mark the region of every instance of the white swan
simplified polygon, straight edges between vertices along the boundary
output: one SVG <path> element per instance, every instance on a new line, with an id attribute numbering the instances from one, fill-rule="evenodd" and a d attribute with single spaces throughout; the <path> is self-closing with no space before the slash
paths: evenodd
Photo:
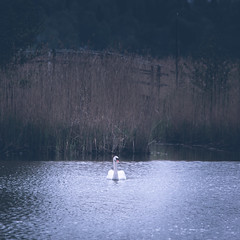
<path id="1" fill-rule="evenodd" d="M 117 167 L 117 165 L 119 161 L 119 157 L 118 156 L 114 156 L 113 159 L 113 171 L 112 169 L 108 171 L 107 179 L 114 180 L 126 180 L 126 176 L 124 171 L 123 170 L 119 170 L 118 172 Z"/>

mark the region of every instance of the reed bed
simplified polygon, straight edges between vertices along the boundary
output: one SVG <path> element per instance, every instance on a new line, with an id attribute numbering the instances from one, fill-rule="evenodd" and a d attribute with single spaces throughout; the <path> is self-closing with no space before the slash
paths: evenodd
<path id="1" fill-rule="evenodd" d="M 6 153 L 16 151 L 46 152 L 54 155 L 59 154 L 68 155 L 80 153 L 129 152 L 146 152 L 149 135 L 148 129 L 151 119 L 144 114 L 149 108 L 148 103 L 139 93 L 139 86 L 136 81 L 141 77 L 137 70 L 146 66 L 146 60 L 132 56 L 125 57 L 121 55 L 104 53 L 98 54 L 86 52 L 75 52 L 73 53 L 63 53 L 56 56 L 44 55 L 1 75 L 1 116 L 1 152 Z"/>
<path id="2" fill-rule="evenodd" d="M 188 59 L 182 59 L 179 63 L 179 84 L 176 85 L 175 59 L 170 58 L 162 60 L 148 59 L 133 55 L 127 55 L 111 54 L 104 52 L 99 53 L 84 51 L 80 52 L 65 52 L 54 54 L 46 53 L 12 69 L 1 73 L 0 80 L 0 155 L 29 153 L 34 155 L 43 153 L 53 157 L 75 157 L 80 154 L 125 153 L 131 154 L 148 153 L 150 142 L 157 141 L 196 144 L 212 144 L 237 146 L 239 142 L 239 117 L 240 113 L 239 102 L 240 81 L 239 80 L 239 64 L 233 64 L 227 76 L 228 86 L 214 95 L 214 101 L 212 96 L 195 84 L 197 67 Z"/>
<path id="3" fill-rule="evenodd" d="M 207 64 L 203 61 L 196 61 L 192 59 L 181 59 L 179 63 L 179 86 L 173 84 L 165 89 L 169 94 L 165 100 L 167 108 L 163 108 L 159 116 L 159 121 L 153 134 L 153 138 L 167 142 L 194 145 L 198 145 L 229 150 L 239 150 L 240 138 L 240 127 L 239 123 L 240 117 L 239 93 L 240 87 L 239 62 L 223 62 L 218 65 L 210 63 Z M 173 76 L 167 75 L 165 81 L 173 82 Z M 171 58 L 172 63 L 167 66 L 174 66 L 174 60 Z M 213 83 L 209 86 L 205 87 L 209 82 Z M 169 69 L 168 72 L 174 71 Z"/>

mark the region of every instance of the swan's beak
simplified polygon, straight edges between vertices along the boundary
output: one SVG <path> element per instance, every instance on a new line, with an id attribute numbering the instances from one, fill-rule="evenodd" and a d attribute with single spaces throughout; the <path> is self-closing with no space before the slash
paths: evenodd
<path id="1" fill-rule="evenodd" d="M 119 163 L 119 160 L 116 160 L 117 163 Z"/>

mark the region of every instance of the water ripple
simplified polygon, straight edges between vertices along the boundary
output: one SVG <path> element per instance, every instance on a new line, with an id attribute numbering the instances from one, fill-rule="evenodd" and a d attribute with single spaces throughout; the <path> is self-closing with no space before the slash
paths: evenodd
<path id="1" fill-rule="evenodd" d="M 0 162 L 0 239 L 135 239 L 226 239 L 237 240 L 240 233 L 239 225 L 240 217 L 240 205 L 239 201 L 240 195 L 240 164 L 236 162 L 185 162 L 163 161 L 131 162 L 122 162 L 120 166 L 126 172 L 127 180 L 117 182 L 106 180 L 107 171 L 111 168 L 111 162 L 84 162 L 80 161 L 64 162 L 16 162 L 11 163 L 5 162 Z"/>

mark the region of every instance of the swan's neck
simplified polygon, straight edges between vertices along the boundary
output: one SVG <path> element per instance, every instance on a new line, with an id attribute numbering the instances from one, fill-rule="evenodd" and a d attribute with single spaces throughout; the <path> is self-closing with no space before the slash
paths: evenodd
<path id="1" fill-rule="evenodd" d="M 117 173 L 117 162 L 115 161 L 113 161 L 113 165 L 114 173 L 116 171 Z"/>
<path id="2" fill-rule="evenodd" d="M 117 166 L 117 162 L 115 161 L 113 161 L 113 167 L 114 173 L 113 177 L 114 179 L 118 179 L 118 173 Z"/>

